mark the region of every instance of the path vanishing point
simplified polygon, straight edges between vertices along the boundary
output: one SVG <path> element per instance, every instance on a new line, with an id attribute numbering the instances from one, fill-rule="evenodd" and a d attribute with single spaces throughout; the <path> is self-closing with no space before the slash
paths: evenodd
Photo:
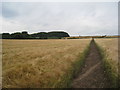
<path id="1" fill-rule="evenodd" d="M 85 64 L 82 68 L 80 73 L 74 78 L 72 84 L 72 88 L 111 88 L 111 85 L 109 80 L 105 74 L 105 72 L 103 68 L 101 57 L 99 52 L 93 39 L 90 44 L 90 50 L 88 55 L 85 60 Z"/>

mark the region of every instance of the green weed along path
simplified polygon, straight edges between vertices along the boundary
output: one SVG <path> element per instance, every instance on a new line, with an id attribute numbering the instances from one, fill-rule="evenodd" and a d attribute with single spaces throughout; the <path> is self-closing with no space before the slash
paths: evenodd
<path id="1" fill-rule="evenodd" d="M 110 82 L 107 77 L 106 78 L 105 72 L 103 68 L 101 57 L 99 52 L 96 46 L 94 41 L 91 41 L 90 50 L 88 55 L 85 60 L 85 64 L 82 68 L 82 70 L 74 79 L 72 83 L 72 88 L 111 88 L 111 86 Z"/>

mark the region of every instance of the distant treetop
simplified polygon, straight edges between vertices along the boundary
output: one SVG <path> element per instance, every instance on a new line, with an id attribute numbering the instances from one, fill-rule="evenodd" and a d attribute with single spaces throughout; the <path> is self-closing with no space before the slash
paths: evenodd
<path id="1" fill-rule="evenodd" d="M 29 35 L 27 31 L 23 31 L 21 32 L 16 32 L 11 34 L 7 33 L 2 33 L 2 39 L 60 39 L 64 37 L 70 37 L 70 36 L 67 32 L 61 31 L 56 31 L 46 32 L 42 32 L 30 34 Z"/>

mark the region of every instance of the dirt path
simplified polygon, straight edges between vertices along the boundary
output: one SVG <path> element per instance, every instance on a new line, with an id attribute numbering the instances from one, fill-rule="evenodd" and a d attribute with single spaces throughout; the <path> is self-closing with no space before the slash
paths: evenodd
<path id="1" fill-rule="evenodd" d="M 72 88 L 109 88 L 111 87 L 110 82 L 105 75 L 105 70 L 104 72 L 103 67 L 101 62 L 101 58 L 99 53 L 93 40 L 91 43 L 90 50 L 89 54 L 86 58 L 84 67 L 83 67 L 81 72 L 79 73 L 77 77 L 75 77 L 72 84 Z"/>

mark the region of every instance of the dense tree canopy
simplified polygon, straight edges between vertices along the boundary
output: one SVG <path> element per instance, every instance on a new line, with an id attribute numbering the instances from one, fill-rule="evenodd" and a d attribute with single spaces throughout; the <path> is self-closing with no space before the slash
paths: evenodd
<path id="1" fill-rule="evenodd" d="M 41 32 L 32 34 L 28 34 L 28 32 L 26 31 L 22 31 L 24 32 L 16 32 L 11 34 L 7 33 L 2 33 L 2 39 L 61 39 L 63 37 L 69 37 L 69 34 L 65 32 L 61 31 L 45 32 Z"/>

